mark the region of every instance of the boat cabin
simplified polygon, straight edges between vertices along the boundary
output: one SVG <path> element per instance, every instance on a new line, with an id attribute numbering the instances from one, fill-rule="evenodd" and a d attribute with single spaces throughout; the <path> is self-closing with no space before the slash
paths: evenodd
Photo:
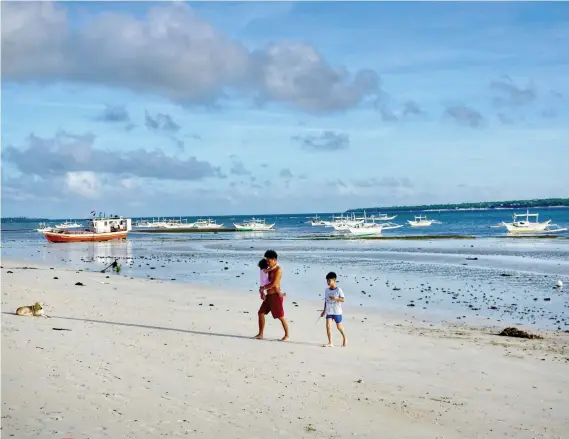
<path id="1" fill-rule="evenodd" d="M 131 218 L 114 217 L 109 218 L 97 218 L 89 219 L 90 228 L 87 230 L 96 233 L 107 233 L 125 231 L 131 231 L 132 227 Z"/>
<path id="2" fill-rule="evenodd" d="M 515 225 L 534 224 L 538 224 L 539 222 L 539 213 L 529 213 L 528 209 L 525 214 L 518 214 L 514 213 L 513 216 L 513 224 Z M 534 218 L 535 220 L 534 222 L 530 221 L 530 218 Z M 518 218 L 522 218 L 521 220 Z"/>

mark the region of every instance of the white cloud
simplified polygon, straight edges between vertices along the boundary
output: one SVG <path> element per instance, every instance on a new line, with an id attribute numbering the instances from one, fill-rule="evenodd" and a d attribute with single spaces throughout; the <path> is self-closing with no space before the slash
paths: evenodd
<path id="1" fill-rule="evenodd" d="M 180 3 L 168 4 L 150 8 L 145 16 L 140 18 L 120 13 L 101 13 L 92 17 L 85 26 L 77 28 L 70 25 L 65 5 L 43 2 L 4 2 L 2 6 L 2 41 L 3 80 L 50 82 L 66 81 L 126 88 L 139 92 L 156 94 L 184 104 L 210 104 L 223 97 L 231 90 L 258 100 L 277 101 L 305 111 L 321 112 L 351 108 L 379 90 L 379 78 L 375 72 L 365 69 L 352 74 L 345 69 L 332 66 L 311 46 L 305 43 L 277 42 L 262 50 L 251 51 L 239 42 L 229 38 L 201 19 L 189 5 Z"/>
<path id="2" fill-rule="evenodd" d="M 83 172 L 68 172 L 65 176 L 67 189 L 72 192 L 76 193 L 86 198 L 95 199 L 100 198 L 101 183 L 98 176 L 94 172 L 87 171 Z"/>

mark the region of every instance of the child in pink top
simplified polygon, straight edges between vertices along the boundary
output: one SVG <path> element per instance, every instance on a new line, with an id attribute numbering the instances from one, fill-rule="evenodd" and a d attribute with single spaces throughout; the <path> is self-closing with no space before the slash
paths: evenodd
<path id="1" fill-rule="evenodd" d="M 261 259 L 258 264 L 258 266 L 260 270 L 260 286 L 264 286 L 270 283 L 269 280 L 269 273 L 268 275 L 269 268 L 268 264 L 266 260 L 267 259 Z M 262 300 L 266 299 L 265 298 L 265 293 L 261 291 L 260 295 Z"/>

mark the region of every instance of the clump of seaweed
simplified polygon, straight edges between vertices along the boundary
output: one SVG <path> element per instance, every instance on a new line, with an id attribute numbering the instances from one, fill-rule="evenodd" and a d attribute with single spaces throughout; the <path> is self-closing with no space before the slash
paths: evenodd
<path id="1" fill-rule="evenodd" d="M 513 327 L 507 327 L 509 328 L 505 328 L 502 332 L 497 335 L 501 336 L 514 337 L 518 338 L 535 339 L 543 339 L 543 337 L 539 335 L 535 334 L 532 334 L 526 331 Z"/>
<path id="2" fill-rule="evenodd" d="M 309 424 L 305 426 L 305 431 L 310 432 L 315 432 L 316 430 L 312 424 Z"/>

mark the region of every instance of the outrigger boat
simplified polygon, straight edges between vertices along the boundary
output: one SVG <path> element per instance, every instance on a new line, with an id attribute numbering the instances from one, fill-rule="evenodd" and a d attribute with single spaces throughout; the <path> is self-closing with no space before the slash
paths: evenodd
<path id="1" fill-rule="evenodd" d="M 66 221 L 62 223 L 55 226 L 54 228 L 60 230 L 76 228 L 79 228 L 83 226 L 82 224 L 75 222 L 72 223 L 71 221 Z"/>
<path id="2" fill-rule="evenodd" d="M 39 223 L 39 227 L 36 230 L 41 233 L 48 231 L 52 231 L 72 229 L 79 228 L 83 227 L 83 225 L 79 223 L 75 222 L 73 223 L 70 221 L 66 221 L 62 223 L 54 226 L 48 226 L 47 223 Z"/>
<path id="3" fill-rule="evenodd" d="M 367 216 L 365 209 L 362 217 L 357 217 L 353 213 L 351 218 L 342 222 L 337 223 L 333 225 L 335 230 L 339 230 L 350 231 L 350 233 L 359 235 L 361 236 L 369 234 L 381 234 L 382 229 L 385 230 L 399 228 L 403 225 L 398 225 L 390 222 L 378 224 L 375 221 L 385 221 L 389 219 L 395 218 L 395 216 L 389 217 L 386 215 L 374 216 L 376 215 Z M 369 233 L 364 232 L 365 229 L 370 229 Z"/>
<path id="4" fill-rule="evenodd" d="M 167 229 L 177 229 L 193 228 L 196 223 L 188 223 L 187 219 L 182 219 L 181 216 L 179 220 L 175 219 L 164 219 L 160 220 L 153 219 L 152 222 L 148 220 L 140 220 L 136 222 L 133 226 L 134 229 L 158 229 L 162 228 Z"/>
<path id="5" fill-rule="evenodd" d="M 373 222 L 369 223 L 361 223 L 349 228 L 349 232 L 353 235 L 360 236 L 380 236 L 384 230 L 396 229 L 404 226 L 402 225 L 391 223 L 384 223 L 380 224 Z"/>
<path id="6" fill-rule="evenodd" d="M 233 223 L 237 231 L 270 231 L 274 230 L 275 223 L 267 225 L 265 219 L 260 219 L 252 218 L 251 220 L 245 221 L 241 224 Z"/>
<path id="7" fill-rule="evenodd" d="M 333 218 L 332 222 L 326 225 L 326 227 L 331 227 L 335 229 L 333 230 L 340 231 L 347 231 L 350 227 L 354 227 L 359 224 L 363 224 L 365 220 L 364 218 L 357 218 L 353 212 L 350 216 L 345 216 L 341 215 L 341 216 L 337 218 Z"/>
<path id="8" fill-rule="evenodd" d="M 49 226 L 45 223 L 39 223 L 39 228 L 36 229 L 37 231 L 41 233 L 47 231 L 52 231 L 53 229 L 53 228 Z"/>
<path id="9" fill-rule="evenodd" d="M 128 232 L 132 229 L 131 220 L 116 216 L 109 217 L 91 218 L 87 220 L 89 227 L 82 231 L 62 230 L 47 230 L 42 232 L 49 242 L 58 243 L 81 242 L 90 242 L 107 241 L 117 239 L 126 239 Z"/>
<path id="10" fill-rule="evenodd" d="M 428 220 L 426 216 L 420 216 L 420 215 L 414 217 L 414 221 L 410 220 L 407 221 L 411 227 L 428 227 L 432 225 L 433 224 L 441 224 L 441 222 L 436 220 Z"/>
<path id="11" fill-rule="evenodd" d="M 389 221 L 394 220 L 397 216 L 398 215 L 389 216 L 386 214 L 379 214 L 379 213 L 376 215 L 371 216 L 377 220 L 384 221 Z"/>
<path id="12" fill-rule="evenodd" d="M 164 228 L 171 229 L 180 229 L 193 228 L 195 224 L 196 223 L 188 223 L 187 219 L 181 219 L 177 220 L 174 219 L 165 221 L 162 227 Z"/>
<path id="13" fill-rule="evenodd" d="M 371 216 L 367 216 L 366 210 L 364 210 L 363 213 L 364 217 L 355 217 L 355 220 L 362 220 L 366 221 L 366 220 L 370 219 L 373 221 L 377 220 L 378 221 L 389 221 L 394 220 L 397 216 L 398 215 L 389 216 L 386 214 L 376 213 L 378 214 L 372 214 Z"/>
<path id="14" fill-rule="evenodd" d="M 320 219 L 321 218 L 317 215 L 314 217 L 309 218 L 312 220 L 308 221 L 312 226 L 326 226 L 328 222 L 325 221 Z"/>
<path id="15" fill-rule="evenodd" d="M 510 223 L 502 222 L 499 226 L 506 227 L 509 233 L 513 234 L 542 233 L 555 233 L 564 231 L 568 228 L 561 228 L 555 224 L 551 224 L 551 219 L 543 222 L 539 222 L 539 213 L 534 213 L 530 214 L 528 209 L 525 214 L 513 214 L 513 221 Z M 530 218 L 535 218 L 535 221 L 530 221 Z M 551 228 L 555 226 L 555 230 Z"/>
<path id="16" fill-rule="evenodd" d="M 219 229 L 223 227 L 223 224 L 217 224 L 214 220 L 210 219 L 198 219 L 198 220 L 195 224 L 194 222 L 193 228 L 202 229 Z"/>

